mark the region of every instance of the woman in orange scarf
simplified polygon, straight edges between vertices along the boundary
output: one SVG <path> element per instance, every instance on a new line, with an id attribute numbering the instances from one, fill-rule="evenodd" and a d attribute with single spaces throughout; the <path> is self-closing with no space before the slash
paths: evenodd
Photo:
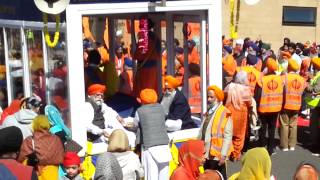
<path id="1" fill-rule="evenodd" d="M 182 180 L 180 179 L 187 180 L 196 180 L 200 174 L 199 169 L 199 167 L 203 164 L 205 160 L 204 156 L 205 152 L 204 141 L 198 140 L 191 140 L 184 143 L 183 143 L 179 150 L 179 167 L 175 170 L 170 178 L 170 180 Z"/>

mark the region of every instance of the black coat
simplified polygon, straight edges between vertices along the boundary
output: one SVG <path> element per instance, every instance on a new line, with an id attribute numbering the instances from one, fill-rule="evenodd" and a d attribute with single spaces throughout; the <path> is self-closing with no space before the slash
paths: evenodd
<path id="1" fill-rule="evenodd" d="M 191 119 L 191 112 L 190 107 L 188 103 L 188 101 L 181 91 L 176 89 L 176 93 L 170 106 L 168 114 L 166 118 L 167 119 L 175 120 L 180 119 L 182 120 L 182 125 L 181 129 L 183 130 L 184 129 L 196 128 L 197 126 L 195 122 Z"/>

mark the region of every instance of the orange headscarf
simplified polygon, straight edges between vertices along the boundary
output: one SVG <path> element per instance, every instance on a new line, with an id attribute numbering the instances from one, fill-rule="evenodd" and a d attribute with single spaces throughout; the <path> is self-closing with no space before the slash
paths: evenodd
<path id="1" fill-rule="evenodd" d="M 268 58 L 267 61 L 266 65 L 267 67 L 269 72 L 274 72 L 278 69 L 277 62 L 272 58 Z"/>
<path id="2" fill-rule="evenodd" d="M 312 63 L 313 65 L 316 69 L 320 69 L 320 58 L 316 57 L 312 59 Z"/>
<path id="3" fill-rule="evenodd" d="M 170 75 L 167 75 L 165 78 L 165 83 L 167 87 L 175 89 L 176 88 L 180 85 L 179 80 L 174 77 Z"/>
<path id="4" fill-rule="evenodd" d="M 216 97 L 219 101 L 223 101 L 224 99 L 224 92 L 218 87 L 214 85 L 210 86 L 209 86 L 207 90 L 207 91 L 211 90 L 215 92 Z"/>
<path id="5" fill-rule="evenodd" d="M 90 86 L 89 85 L 88 91 L 88 95 L 93 95 L 99 93 L 104 93 L 106 90 L 106 86 L 99 84 L 94 84 Z"/>
<path id="6" fill-rule="evenodd" d="M 152 104 L 157 102 L 158 97 L 156 91 L 152 89 L 143 89 L 140 93 L 140 99 L 142 104 Z"/>
<path id="7" fill-rule="evenodd" d="M 185 180 L 196 180 L 198 177 L 200 173 L 199 171 L 199 167 L 202 163 L 202 158 L 204 155 L 205 150 L 204 141 L 198 140 L 190 140 L 183 143 L 179 150 L 179 166 L 174 172 L 170 179 L 173 180 L 178 180 L 182 178 Z M 184 177 L 190 177 L 187 179 Z"/>

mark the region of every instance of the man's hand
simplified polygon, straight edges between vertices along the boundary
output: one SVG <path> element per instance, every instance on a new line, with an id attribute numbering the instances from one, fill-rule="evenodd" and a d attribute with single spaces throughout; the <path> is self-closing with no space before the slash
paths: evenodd
<path id="1" fill-rule="evenodd" d="M 103 131 L 102 135 L 107 138 L 109 138 L 110 134 L 108 132 L 104 131 Z"/>
<path id="2" fill-rule="evenodd" d="M 225 164 L 226 156 L 221 156 L 220 160 L 219 161 L 218 165 L 221 166 L 224 164 Z"/>
<path id="3" fill-rule="evenodd" d="M 124 127 L 131 128 L 135 127 L 135 124 L 132 122 L 127 122 Z"/>
<path id="4" fill-rule="evenodd" d="M 117 115 L 117 120 L 120 122 L 123 127 L 127 126 L 126 125 L 126 124 L 122 117 L 118 116 Z"/>

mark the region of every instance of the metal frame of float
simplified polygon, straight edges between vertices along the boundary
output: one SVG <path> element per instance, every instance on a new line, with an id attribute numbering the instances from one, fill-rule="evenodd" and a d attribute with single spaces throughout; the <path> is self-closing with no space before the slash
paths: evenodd
<path id="1" fill-rule="evenodd" d="M 199 11 L 204 12 L 199 14 L 200 18 L 201 32 L 201 47 L 202 47 L 200 52 L 201 58 L 200 62 L 201 70 L 202 85 L 201 85 L 203 101 L 202 109 L 206 109 L 206 91 L 207 85 L 215 84 L 221 87 L 222 85 L 222 67 L 220 59 L 222 57 L 221 52 L 222 21 L 221 8 L 221 1 L 217 0 L 207 1 L 209 0 L 187 0 L 183 1 L 166 1 L 165 6 L 158 6 L 159 3 L 142 2 L 130 3 L 110 3 L 88 4 L 72 4 L 67 7 L 66 11 L 67 31 L 66 31 L 68 63 L 69 90 L 71 123 L 73 139 L 86 148 L 86 129 L 84 123 L 81 123 L 82 115 L 81 109 L 85 103 L 85 87 L 84 82 L 81 77 L 84 77 L 82 54 L 82 16 L 87 15 L 116 15 L 123 16 L 128 13 L 149 13 L 166 12 L 167 16 L 165 18 L 170 18 L 170 14 L 177 13 L 187 13 L 194 11 Z M 194 133 L 180 133 L 184 136 L 181 138 L 188 138 L 188 134 L 194 137 Z M 207 65 L 206 60 L 207 53 L 209 54 L 208 67 Z M 167 36 L 173 36 L 169 29 Z M 167 26 L 172 28 L 174 26 L 169 24 Z M 206 44 L 208 41 L 208 48 Z M 210 74 L 208 77 L 206 73 Z M 179 136 L 179 132 L 178 134 L 174 136 Z"/>
<path id="2" fill-rule="evenodd" d="M 25 29 L 36 30 L 41 31 L 42 37 L 42 44 L 44 67 L 45 74 L 49 73 L 48 72 L 48 67 L 47 46 L 44 39 L 43 26 L 43 22 L 33 21 L 18 20 L 14 20 L 0 19 L 0 28 L 2 29 L 2 33 L 0 36 L 3 36 L 4 44 L 4 50 L 6 69 L 7 94 L 8 106 L 12 102 L 13 98 L 12 90 L 10 65 L 8 45 L 7 34 L 6 28 L 15 29 L 19 30 L 21 39 L 21 51 L 22 53 L 21 58 L 24 76 L 23 74 L 23 83 L 24 97 L 28 97 L 32 95 L 32 93 L 30 90 L 30 86 L 31 82 L 29 73 L 29 69 L 30 69 L 28 64 L 29 60 L 26 39 Z M 48 23 L 48 30 L 51 32 L 55 30 L 55 23 Z M 60 32 L 66 32 L 66 23 L 60 23 Z M 49 94 L 46 92 L 46 98 L 48 99 Z M 47 83 L 47 78 L 46 81 Z"/>

